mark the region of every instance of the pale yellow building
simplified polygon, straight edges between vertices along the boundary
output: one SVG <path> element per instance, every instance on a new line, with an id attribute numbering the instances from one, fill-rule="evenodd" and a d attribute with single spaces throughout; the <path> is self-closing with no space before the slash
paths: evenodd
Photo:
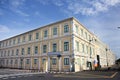
<path id="1" fill-rule="evenodd" d="M 85 70 L 93 70 L 95 69 L 94 65 L 96 64 L 102 67 L 108 66 L 106 67 L 113 65 L 115 61 L 115 56 L 108 48 L 105 44 L 100 41 L 97 37 L 81 24 L 78 20 L 73 17 L 67 19 L 50 24 L 31 31 L 12 37 L 4 40 L 0 41 L 0 66 L 4 67 L 13 68 L 31 69 L 35 69 L 41 71 L 76 71 L 74 72 Z M 112 61 L 111 59 L 112 57 Z"/>

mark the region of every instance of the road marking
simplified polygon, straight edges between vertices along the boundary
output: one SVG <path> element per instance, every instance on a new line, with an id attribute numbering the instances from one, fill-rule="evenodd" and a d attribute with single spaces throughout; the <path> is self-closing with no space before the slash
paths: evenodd
<path id="1" fill-rule="evenodd" d="M 76 78 L 113 78 L 118 72 L 115 72 L 114 74 L 111 75 L 111 76 L 102 76 L 102 75 L 86 74 L 86 73 L 83 74 L 83 73 L 80 75 L 79 76 L 77 75 L 77 76 L 76 75 L 75 76 L 70 76 L 70 75 L 54 75 L 54 77 L 76 77 Z M 85 75 L 90 75 L 90 76 L 85 76 Z M 84 76 L 85 76 L 85 77 Z"/>
<path id="2" fill-rule="evenodd" d="M 16 78 L 16 76 L 12 76 L 9 78 Z"/>
<path id="3" fill-rule="evenodd" d="M 8 79 L 8 77 L 3 77 L 5 78 L 1 78 L 4 79 Z"/>
<path id="4" fill-rule="evenodd" d="M 115 72 L 114 74 L 109 77 L 112 78 L 119 72 Z"/>

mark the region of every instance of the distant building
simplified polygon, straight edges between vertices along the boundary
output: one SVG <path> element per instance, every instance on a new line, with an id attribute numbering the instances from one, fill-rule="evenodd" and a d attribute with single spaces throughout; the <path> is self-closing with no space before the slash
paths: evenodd
<path id="1" fill-rule="evenodd" d="M 112 65 L 115 64 L 115 56 L 112 52 L 108 47 L 107 45 L 100 41 L 100 39 L 92 33 L 85 27 L 76 19 L 72 17 L 73 18 L 70 18 L 60 21 L 41 27 L 37 29 L 33 30 L 27 32 L 10 38 L 0 41 L 0 66 L 4 67 L 13 68 L 33 69 L 36 69 L 42 71 L 76 71 L 74 72 L 85 70 L 94 70 L 96 66 L 97 67 L 107 67 Z"/>

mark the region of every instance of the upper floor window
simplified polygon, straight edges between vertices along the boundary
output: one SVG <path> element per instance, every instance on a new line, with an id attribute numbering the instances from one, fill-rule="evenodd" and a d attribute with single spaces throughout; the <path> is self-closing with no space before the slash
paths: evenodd
<path id="1" fill-rule="evenodd" d="M 0 49 L 2 46 L 0 42 L 0 44 Z"/>
<path id="2" fill-rule="evenodd" d="M 12 52 L 11 56 L 15 55 L 14 54 L 14 50 L 12 50 Z"/>
<path id="3" fill-rule="evenodd" d="M 4 51 L 4 56 L 6 56 L 6 51 Z"/>
<path id="4" fill-rule="evenodd" d="M 81 29 L 81 34 L 83 37 L 83 29 Z"/>
<path id="5" fill-rule="evenodd" d="M 8 45 L 8 41 L 6 41 L 6 47 Z"/>
<path id="6" fill-rule="evenodd" d="M 53 28 L 53 35 L 57 35 L 57 28 L 55 28 L 57 27 Z"/>
<path id="7" fill-rule="evenodd" d="M 10 56 L 10 50 L 8 50 L 8 56 Z"/>
<path id="8" fill-rule="evenodd" d="M 92 54 L 92 48 L 90 46 L 90 58 Z"/>
<path id="9" fill-rule="evenodd" d="M 23 36 L 23 42 L 25 42 L 25 36 Z"/>
<path id="10" fill-rule="evenodd" d="M 57 44 L 55 42 L 53 45 L 53 52 L 56 52 L 57 50 Z"/>
<path id="11" fill-rule="evenodd" d="M 21 54 L 24 55 L 24 48 L 22 48 L 22 50 Z"/>
<path id="12" fill-rule="evenodd" d="M 56 65 L 56 58 L 52 58 L 52 65 Z"/>
<path id="13" fill-rule="evenodd" d="M 29 41 L 33 40 L 32 39 L 32 35 L 30 33 L 29 35 Z"/>
<path id="14" fill-rule="evenodd" d="M 20 54 L 19 53 L 19 49 L 16 50 L 16 55 Z"/>
<path id="15" fill-rule="evenodd" d="M 44 37 L 47 37 L 48 35 L 48 30 L 45 30 L 44 33 Z"/>
<path id="16" fill-rule="evenodd" d="M 64 58 L 64 65 L 69 65 L 69 58 Z"/>
<path id="17" fill-rule="evenodd" d="M 46 53 L 47 51 L 47 45 L 43 45 L 43 53 Z"/>
<path id="18" fill-rule="evenodd" d="M 77 34 L 78 32 L 78 27 L 79 26 L 75 25 L 75 30 Z"/>
<path id="19" fill-rule="evenodd" d="M 10 46 L 12 41 L 10 39 L 9 44 Z"/>
<path id="20" fill-rule="evenodd" d="M 66 25 L 64 25 L 64 33 L 70 32 L 69 31 L 69 27 L 66 23 Z"/>
<path id="21" fill-rule="evenodd" d="M 86 53 L 88 53 L 88 46 L 86 46 Z"/>
<path id="22" fill-rule="evenodd" d="M 3 55 L 3 51 L 1 51 L 1 58 Z"/>
<path id="23" fill-rule="evenodd" d="M 69 42 L 64 42 L 64 51 L 69 51 Z"/>
<path id="24" fill-rule="evenodd" d="M 36 39 L 39 39 L 39 33 L 36 33 Z"/>
<path id="25" fill-rule="evenodd" d="M 85 32 L 85 37 L 87 40 L 87 32 Z"/>
<path id="26" fill-rule="evenodd" d="M 31 49 L 32 48 L 28 47 L 28 54 L 30 54 Z"/>
<path id="27" fill-rule="evenodd" d="M 18 38 L 18 43 L 20 43 L 20 38 Z"/>
<path id="28" fill-rule="evenodd" d="M 77 40 L 76 43 L 77 51 L 79 51 L 79 42 Z"/>
<path id="29" fill-rule="evenodd" d="M 82 44 L 82 52 L 84 52 L 84 44 Z"/>
<path id="30" fill-rule="evenodd" d="M 39 53 L 38 52 L 38 46 L 35 46 L 35 54 Z"/>
<path id="31" fill-rule="evenodd" d="M 13 44 L 15 44 L 15 38 L 13 41 Z"/>

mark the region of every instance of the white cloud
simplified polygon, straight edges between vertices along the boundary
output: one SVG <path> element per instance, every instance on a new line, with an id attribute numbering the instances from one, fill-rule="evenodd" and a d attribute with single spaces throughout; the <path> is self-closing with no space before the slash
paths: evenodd
<path id="1" fill-rule="evenodd" d="M 16 10 L 15 12 L 23 16 L 27 16 L 25 17 L 29 16 L 29 15 L 20 10 Z"/>
<path id="2" fill-rule="evenodd" d="M 108 9 L 109 11 L 109 7 L 115 6 L 119 4 L 120 4 L 120 0 L 64 0 L 66 1 L 60 0 L 49 0 L 51 1 L 47 0 L 43 0 L 45 1 L 39 0 L 39 2 L 45 5 L 52 4 L 57 5 L 55 6 L 59 6 L 67 11 L 64 12 L 67 12 L 75 14 L 90 15 L 98 14 L 98 13 L 107 11 Z"/>
<path id="3" fill-rule="evenodd" d="M 26 16 L 26 17 L 30 15 L 26 13 L 21 10 L 24 5 L 26 0 L 9 0 L 9 9 L 14 12 L 22 16 Z"/>
<path id="4" fill-rule="evenodd" d="M 0 25 L 0 33 L 5 32 L 9 32 L 10 30 L 8 27 L 4 25 Z"/>
<path id="5" fill-rule="evenodd" d="M 84 15 L 91 15 L 98 14 L 100 12 L 104 12 L 108 10 L 110 6 L 111 7 L 114 6 L 118 4 L 120 4 L 120 0 L 92 0 L 94 1 L 88 0 L 88 2 L 84 1 L 80 0 L 82 1 L 77 1 L 71 2 L 73 1 L 70 2 L 69 0 L 68 9 L 70 11 L 74 13 L 72 14 L 79 14 L 80 13 Z"/>

